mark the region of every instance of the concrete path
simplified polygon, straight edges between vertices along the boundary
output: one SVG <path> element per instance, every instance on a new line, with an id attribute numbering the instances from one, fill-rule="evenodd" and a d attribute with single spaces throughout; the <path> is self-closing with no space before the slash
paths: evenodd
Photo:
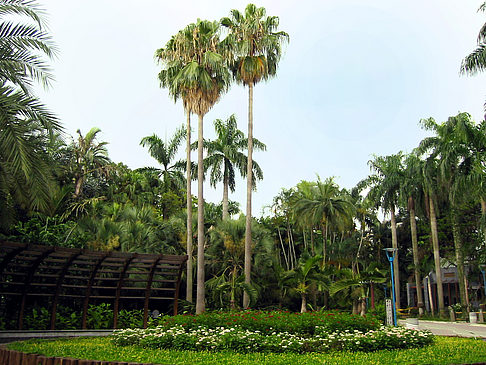
<path id="1" fill-rule="evenodd" d="M 437 335 L 446 336 L 469 337 L 483 338 L 486 339 L 486 324 L 473 324 L 461 322 L 451 322 L 431 321 L 419 320 L 418 329 L 423 330 L 430 330 L 433 334 Z M 404 326 L 406 326 L 406 320 L 399 320 L 399 323 Z"/>

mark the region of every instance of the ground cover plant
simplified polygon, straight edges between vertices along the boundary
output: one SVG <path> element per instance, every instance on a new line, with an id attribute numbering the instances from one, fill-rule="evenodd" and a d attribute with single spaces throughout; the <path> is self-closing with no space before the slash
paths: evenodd
<path id="1" fill-rule="evenodd" d="M 170 349 L 153 349 L 130 346 L 119 347 L 112 344 L 110 339 L 105 337 L 85 338 L 46 340 L 33 340 L 8 344 L 9 349 L 31 353 L 38 353 L 47 356 L 55 356 L 108 361 L 138 362 L 158 364 L 169 364 L 190 365 L 194 364 L 209 365 L 240 364 L 238 365 L 269 364 L 277 365 L 290 364 L 296 365 L 349 364 L 432 364 L 471 363 L 486 362 L 486 342 L 481 340 L 458 338 L 437 337 L 433 344 L 422 348 L 395 350 L 385 350 L 373 352 L 349 351 L 333 351 L 326 353 L 239 353 L 231 351 L 216 352 L 202 351 L 185 351 Z"/>

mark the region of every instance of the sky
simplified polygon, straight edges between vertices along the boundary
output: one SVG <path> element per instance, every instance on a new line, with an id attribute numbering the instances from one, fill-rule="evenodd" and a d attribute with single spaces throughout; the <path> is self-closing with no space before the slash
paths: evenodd
<path id="1" fill-rule="evenodd" d="M 334 176 L 341 187 L 351 188 L 370 173 L 368 162 L 375 155 L 389 155 L 400 151 L 411 152 L 427 134 L 419 126 L 420 119 L 432 117 L 440 122 L 460 112 L 469 112 L 478 123 L 484 118 L 483 105 L 486 99 L 486 75 L 471 77 L 459 75 L 461 60 L 475 48 L 478 31 L 486 21 L 486 14 L 477 12 L 482 0 L 277 0 L 262 0 L 254 4 L 266 7 L 268 15 L 280 17 L 280 28 L 290 36 L 275 78 L 256 86 L 254 92 L 254 136 L 267 145 L 267 152 L 254 152 L 254 158 L 262 168 L 264 177 L 253 194 L 253 216 L 270 213 L 268 207 L 282 188 L 291 188 L 302 180 L 316 181 L 318 175 L 323 179 Z M 46 105 L 59 116 L 68 135 L 75 136 L 78 129 L 84 134 L 93 127 L 100 128 L 99 140 L 108 142 L 109 158 L 135 168 L 159 165 L 140 144 L 141 139 L 154 133 L 163 139 L 168 138 L 186 121 L 181 103 L 174 103 L 166 90 L 160 88 L 157 78 L 160 67 L 154 59 L 154 52 L 165 45 L 173 34 L 198 19 L 219 20 L 233 9 L 244 10 L 248 1 L 202 0 L 169 1 L 161 0 L 38 0 L 47 13 L 50 31 L 60 54 L 51 64 L 56 80 L 49 90 L 38 88 L 37 94 Z M 204 138 L 215 138 L 213 121 L 236 115 L 239 128 L 247 133 L 248 89 L 234 84 L 204 118 Z M 243 212 L 246 208 L 246 181 L 238 177 L 235 193 L 229 199 L 238 201 Z M 222 186 L 214 190 L 206 180 L 204 194 L 207 201 L 218 202 L 222 200 Z M 197 133 L 197 118 L 193 117 L 193 132 Z M 184 145 L 180 147 L 180 159 L 185 157 Z M 193 182 L 193 193 L 197 194 L 196 186 Z"/>

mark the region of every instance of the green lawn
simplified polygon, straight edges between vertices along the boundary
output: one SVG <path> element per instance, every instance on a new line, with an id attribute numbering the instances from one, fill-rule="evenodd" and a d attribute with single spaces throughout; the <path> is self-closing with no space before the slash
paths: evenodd
<path id="1" fill-rule="evenodd" d="M 457 364 L 486 362 L 486 341 L 471 339 L 437 337 L 434 345 L 418 349 L 383 351 L 372 353 L 350 352 L 338 352 L 326 354 L 269 354 L 259 353 L 241 354 L 229 352 L 219 353 L 143 349 L 135 347 L 114 347 L 108 338 L 97 337 L 99 338 L 86 338 L 47 340 L 32 340 L 9 344 L 9 348 L 25 352 L 42 354 L 49 356 L 56 356 L 111 361 L 141 362 L 159 364 L 216 364 L 220 365 L 227 364 L 249 365 L 254 364 L 290 364 L 294 365 L 327 364 L 432 364 Z"/>

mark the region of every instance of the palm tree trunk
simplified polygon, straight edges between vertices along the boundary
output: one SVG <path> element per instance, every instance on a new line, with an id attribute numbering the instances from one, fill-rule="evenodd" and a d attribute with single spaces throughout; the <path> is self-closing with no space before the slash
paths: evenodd
<path id="1" fill-rule="evenodd" d="M 253 83 L 249 82 L 249 97 L 248 120 L 248 151 L 247 174 L 247 195 L 246 218 L 245 243 L 245 258 L 244 265 L 245 283 L 251 284 L 251 236 L 251 227 L 252 209 L 251 205 L 252 195 L 252 163 L 253 141 Z M 243 308 L 249 308 L 249 295 L 244 291 L 243 300 Z"/>
<path id="2" fill-rule="evenodd" d="M 420 274 L 419 266 L 418 247 L 417 230 L 415 218 L 415 213 L 414 200 L 411 195 L 408 200 L 408 204 L 410 216 L 411 237 L 412 241 L 412 246 L 414 266 L 414 272 L 416 285 L 418 306 L 420 316 L 424 314 L 424 303 Z"/>
<path id="3" fill-rule="evenodd" d="M 396 249 L 395 258 L 393 262 L 394 270 L 395 293 L 396 303 L 396 308 L 399 309 L 400 307 L 400 292 L 399 269 L 398 245 L 397 236 L 396 221 L 395 212 L 395 208 L 393 205 L 391 208 L 391 218 L 392 240 L 392 247 Z"/>
<path id="4" fill-rule="evenodd" d="M 192 206 L 191 183 L 191 140 L 190 117 L 190 112 L 186 109 L 187 122 L 186 139 L 186 177 L 187 179 L 186 184 L 187 222 L 186 226 L 187 232 L 187 242 L 186 246 L 188 259 L 187 262 L 187 274 L 186 299 L 189 303 L 193 301 L 193 261 L 192 254 L 193 250 L 192 233 Z"/>
<path id="5" fill-rule="evenodd" d="M 463 246 L 462 239 L 460 231 L 459 219 L 456 208 L 452 207 L 451 212 L 451 218 L 452 222 L 453 234 L 455 249 L 456 262 L 459 288 L 461 305 L 467 311 L 469 311 L 468 305 L 467 294 L 467 289 L 465 283 L 464 257 L 463 250 Z M 451 201 L 451 205 L 453 204 Z"/>
<path id="6" fill-rule="evenodd" d="M 224 175 L 223 178 L 223 206 L 222 219 L 224 220 L 228 218 L 229 214 L 228 192 L 229 186 L 229 179 L 225 169 Z"/>
<path id="7" fill-rule="evenodd" d="M 200 114 L 198 124 L 198 236 L 197 259 L 197 284 L 196 307 L 196 314 L 199 314 L 205 311 L 205 284 L 204 239 L 204 209 L 203 186 L 204 175 L 203 164 L 203 115 Z"/>
<path id="8" fill-rule="evenodd" d="M 305 293 L 301 293 L 301 313 L 306 313 L 307 311 L 307 306 L 306 297 Z"/>
<path id="9" fill-rule="evenodd" d="M 430 219 L 432 240 L 434 255 L 435 270 L 437 287 L 437 297 L 439 312 L 442 317 L 446 314 L 445 309 L 443 291 L 441 272 L 440 259 L 439 245 L 437 227 L 437 222 L 434 202 L 431 195 L 429 197 L 429 201 Z"/>
<path id="10" fill-rule="evenodd" d="M 482 215 L 481 223 L 484 235 L 484 240 L 486 243 L 486 229 L 485 225 L 486 217 L 486 202 L 482 196 L 481 198 L 481 217 Z"/>

